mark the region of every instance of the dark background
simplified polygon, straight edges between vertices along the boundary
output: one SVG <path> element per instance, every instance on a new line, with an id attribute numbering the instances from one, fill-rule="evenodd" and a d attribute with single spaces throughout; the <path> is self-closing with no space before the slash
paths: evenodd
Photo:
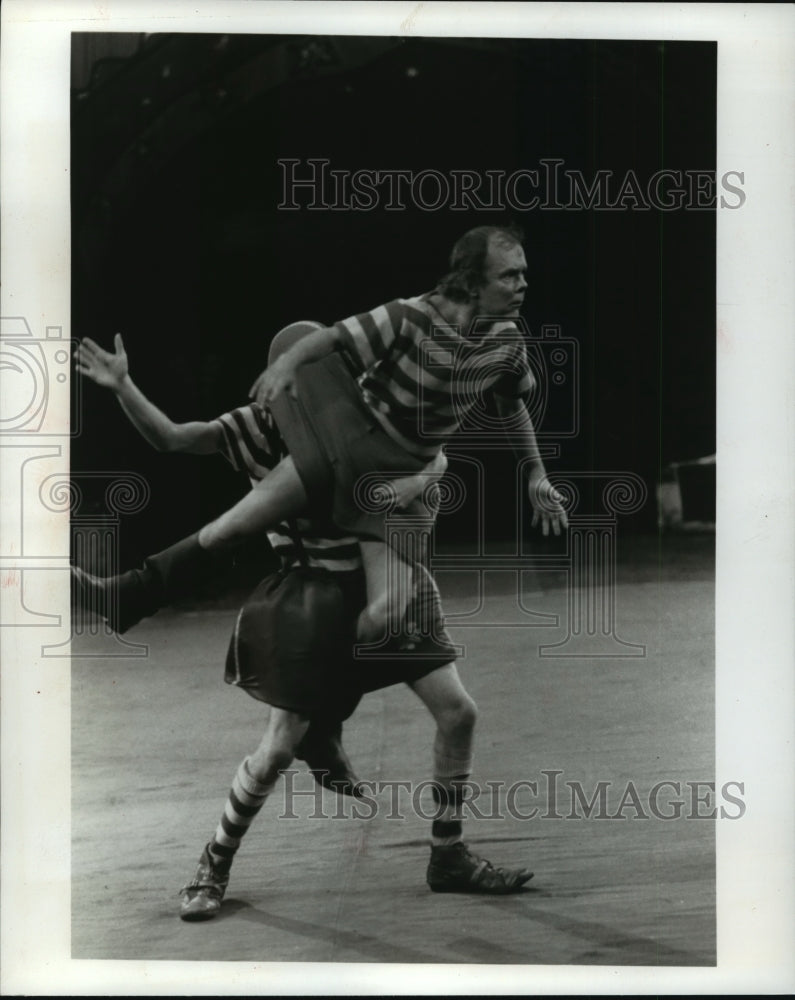
<path id="1" fill-rule="evenodd" d="M 282 211 L 279 158 L 327 157 L 333 169 L 535 170 L 541 158 L 558 158 L 590 179 L 598 170 L 635 171 L 643 184 L 658 169 L 715 170 L 716 47 L 713 43 L 115 34 L 73 35 L 72 161 L 73 337 L 90 336 L 110 348 L 115 330 L 124 333 L 133 378 L 175 420 L 208 419 L 246 401 L 248 387 L 265 363 L 269 339 L 281 326 L 301 317 L 330 322 L 393 298 L 426 292 L 443 271 L 454 238 L 473 225 L 507 221 L 504 213 L 441 210 Z M 655 485 L 665 464 L 715 451 L 715 210 L 535 211 L 509 214 L 525 228 L 530 284 L 523 313 L 532 331 L 553 323 L 580 345 L 579 434 L 560 441 L 560 454 L 547 462 L 549 470 L 631 471 L 646 479 L 650 496 L 642 511 L 621 520 L 621 532 L 656 531 Z M 150 506 L 124 521 L 121 559 L 125 565 L 195 529 L 241 495 L 247 484 L 219 457 L 157 455 L 131 428 L 111 394 L 87 383 L 82 388 L 83 430 L 72 444 L 72 472 L 130 469 L 145 475 L 153 488 Z M 514 467 L 509 452 L 480 454 L 488 466 L 488 532 L 497 541 L 514 522 Z M 464 512 L 439 523 L 439 540 L 461 541 L 472 528 Z M 101 504 L 101 486 L 88 483 L 85 504 Z"/>

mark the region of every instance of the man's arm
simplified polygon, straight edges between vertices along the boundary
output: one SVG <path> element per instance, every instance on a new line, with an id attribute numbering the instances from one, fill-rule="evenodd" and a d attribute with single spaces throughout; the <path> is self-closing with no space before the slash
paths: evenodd
<path id="1" fill-rule="evenodd" d="M 209 454 L 220 450 L 223 443 L 223 432 L 219 424 L 197 421 L 178 424 L 174 422 L 145 397 L 129 376 L 127 357 L 120 334 L 116 334 L 114 340 L 114 353 L 107 352 L 89 338 L 83 338 L 75 353 L 77 370 L 99 385 L 107 388 L 114 392 L 127 417 L 146 440 L 158 451 Z"/>
<path id="2" fill-rule="evenodd" d="M 524 402 L 520 399 L 494 394 L 498 412 L 505 424 L 506 434 L 510 437 L 511 445 L 518 459 L 527 460 L 525 467 L 528 478 L 528 495 L 534 511 L 532 525 L 536 526 L 540 521 L 543 535 L 547 535 L 551 527 L 555 535 L 568 526 L 567 514 L 562 505 L 560 495 L 549 482 L 537 442 L 532 420 Z"/>

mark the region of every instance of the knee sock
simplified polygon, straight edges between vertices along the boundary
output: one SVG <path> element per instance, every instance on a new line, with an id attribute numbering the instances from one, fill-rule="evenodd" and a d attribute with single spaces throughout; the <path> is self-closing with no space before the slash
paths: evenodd
<path id="1" fill-rule="evenodd" d="M 209 851 L 215 864 L 223 871 L 228 870 L 244 835 L 275 785 L 275 780 L 268 784 L 263 784 L 251 776 L 247 767 L 248 757 L 241 763 L 235 776 L 223 814 L 209 847 Z"/>
<path id="2" fill-rule="evenodd" d="M 432 824 L 431 839 L 433 847 L 448 846 L 461 841 L 463 836 L 463 819 L 462 806 L 465 789 L 461 787 L 461 783 L 467 780 L 471 772 L 472 762 L 471 746 L 449 745 L 437 731 L 434 743 L 434 777 L 433 795 L 437 808 Z"/>

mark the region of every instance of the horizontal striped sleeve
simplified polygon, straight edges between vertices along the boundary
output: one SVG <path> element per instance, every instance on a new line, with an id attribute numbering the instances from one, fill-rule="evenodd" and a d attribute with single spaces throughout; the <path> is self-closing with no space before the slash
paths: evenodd
<path id="1" fill-rule="evenodd" d="M 257 419 L 252 407 L 246 407 L 233 412 L 232 416 L 238 427 L 240 438 L 252 462 L 261 467 L 268 469 L 278 462 L 279 453 L 273 451 L 273 439 L 269 440 L 262 422 Z"/>
<path id="2" fill-rule="evenodd" d="M 283 459 L 287 453 L 287 449 L 272 413 L 269 409 L 263 408 L 254 403 L 251 407 L 259 431 L 267 445 L 267 450 L 273 455 Z"/>
<path id="3" fill-rule="evenodd" d="M 362 316 L 362 325 L 370 342 L 375 357 L 381 357 L 388 351 L 399 333 L 402 321 L 402 313 L 398 310 L 396 311 L 394 302 L 387 305 L 379 306 Z"/>
<path id="4" fill-rule="evenodd" d="M 338 332 L 342 348 L 353 363 L 357 372 L 363 372 L 372 366 L 375 362 L 375 357 L 364 330 L 358 317 L 352 317 L 337 324 L 335 328 Z"/>
<path id="5" fill-rule="evenodd" d="M 223 431 L 223 454 L 238 471 L 246 472 L 252 480 L 259 481 L 281 460 L 285 453 L 284 445 L 269 411 L 264 410 L 254 403 L 223 414 L 216 419 Z"/>
<path id="6" fill-rule="evenodd" d="M 352 361 L 358 373 L 365 371 L 386 355 L 399 333 L 402 321 L 403 307 L 398 299 L 385 305 L 379 306 L 368 312 L 355 315 L 337 323 L 334 328 L 338 335 L 342 348 Z"/>
<path id="7" fill-rule="evenodd" d="M 237 439 L 233 429 L 225 419 L 219 418 L 212 422 L 218 424 L 221 428 L 223 435 L 223 445 L 221 452 L 224 456 L 237 471 L 246 471 L 244 460 L 237 443 Z"/>

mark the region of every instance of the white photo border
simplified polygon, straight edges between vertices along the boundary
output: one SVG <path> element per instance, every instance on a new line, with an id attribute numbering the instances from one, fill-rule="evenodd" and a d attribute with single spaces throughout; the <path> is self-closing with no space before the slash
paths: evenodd
<path id="1" fill-rule="evenodd" d="M 792 117 L 795 35 L 791 4 L 494 3 L 320 3 L 261 0 L 149 0 L 97 3 L 62 0 L 8 0 L 3 4 L 0 61 L 2 260 L 2 316 L 26 316 L 38 335 L 58 325 L 69 338 L 70 297 L 69 136 L 70 34 L 74 31 L 383 34 L 709 40 L 718 42 L 718 177 L 729 169 L 743 172 L 746 201 L 739 211 L 718 211 L 717 349 L 717 782 L 743 779 L 747 811 L 740 821 L 717 826 L 718 962 L 716 968 L 667 968 L 544 966 L 496 967 L 78 961 L 70 959 L 70 692 L 67 660 L 42 660 L 37 629 L 2 628 L 2 992 L 35 995 L 179 995 L 328 994 L 330 981 L 341 994 L 414 993 L 786 993 L 795 987 L 793 896 L 795 809 L 791 789 L 795 700 L 793 630 L 795 356 L 795 228 L 792 187 L 795 146 Z M 0 469 L 3 533 L 19 514 L 19 469 L 5 463 Z M 42 523 L 38 550 L 54 557 L 68 553 L 68 515 Z M 69 626 L 68 587 L 53 585 L 51 608 Z M 69 438 L 64 436 L 58 461 L 68 465 Z M 68 427 L 68 395 L 60 418 Z"/>

